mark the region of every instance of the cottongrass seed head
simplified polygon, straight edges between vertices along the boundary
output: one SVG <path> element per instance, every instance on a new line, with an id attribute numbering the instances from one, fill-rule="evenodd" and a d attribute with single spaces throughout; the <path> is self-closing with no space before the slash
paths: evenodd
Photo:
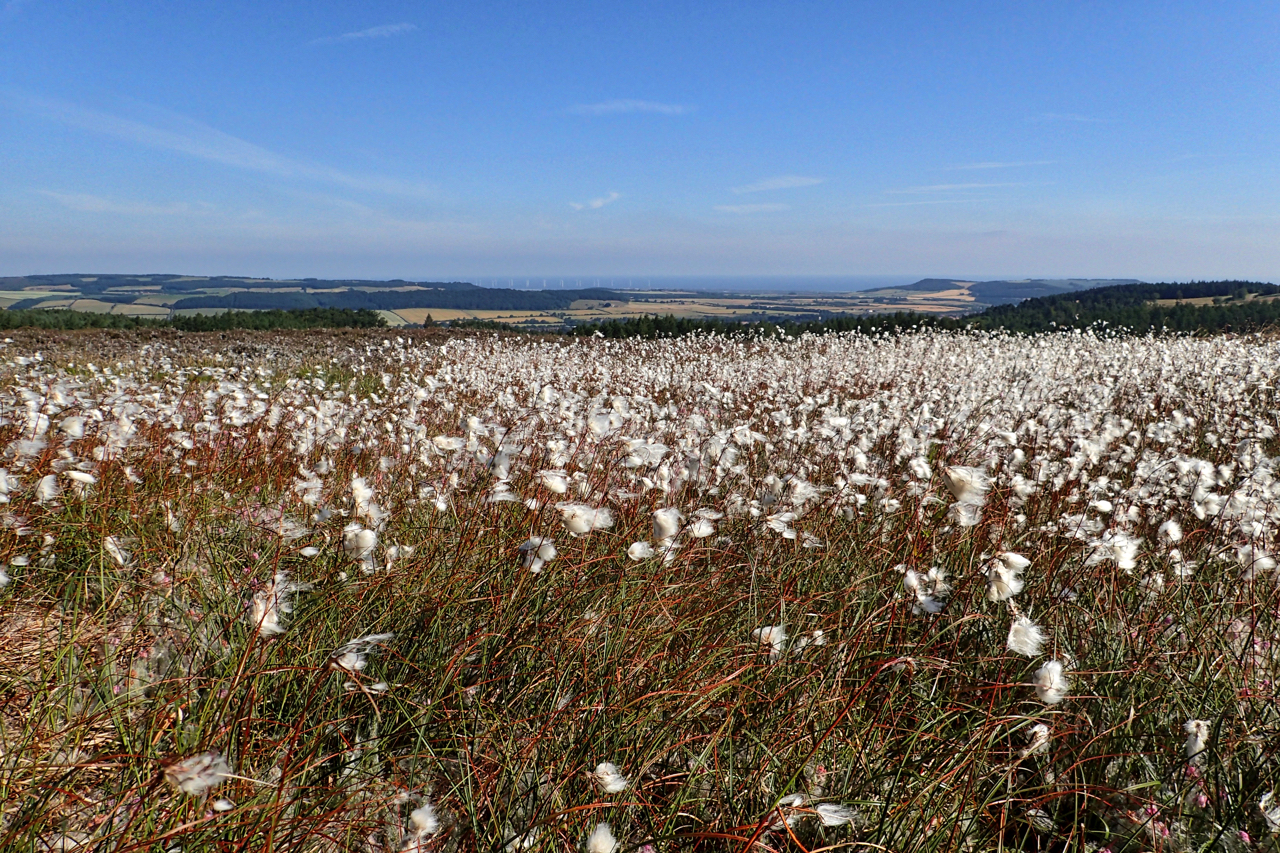
<path id="1" fill-rule="evenodd" d="M 275 573 L 271 584 L 254 595 L 249 610 L 249 620 L 261 637 L 271 637 L 279 635 L 286 630 L 284 620 L 293 610 L 295 593 L 312 589 L 310 584 L 291 581 L 287 572 L 281 571 Z"/>
<path id="2" fill-rule="evenodd" d="M 1035 674 L 1033 683 L 1040 701 L 1048 705 L 1058 704 L 1065 698 L 1070 688 L 1069 681 L 1065 673 L 1065 668 L 1062 662 L 1056 659 L 1048 661 L 1039 668 Z"/>
<path id="3" fill-rule="evenodd" d="M 1183 729 L 1187 736 L 1185 744 L 1186 759 L 1193 765 L 1202 765 L 1205 759 L 1211 731 L 1211 722 L 1192 718 L 1184 724 Z"/>
<path id="4" fill-rule="evenodd" d="M 169 765 L 163 770 L 166 781 L 182 793 L 192 796 L 201 796 L 211 788 L 220 784 L 232 774 L 231 767 L 219 752 L 209 751 L 184 758 Z"/>
<path id="5" fill-rule="evenodd" d="M 599 823 L 587 838 L 584 847 L 585 853 L 615 853 L 621 849 L 608 823 Z"/>
<path id="6" fill-rule="evenodd" d="M 1008 649 L 1016 653 L 1029 657 L 1040 656 L 1045 637 L 1042 630 L 1033 620 L 1026 616 L 1020 615 L 1013 622 L 1008 633 L 1007 644 Z"/>
<path id="7" fill-rule="evenodd" d="M 752 630 L 751 637 L 760 643 L 768 645 L 770 649 L 770 660 L 777 659 L 785 649 L 788 638 L 784 625 L 773 625 Z"/>
<path id="8" fill-rule="evenodd" d="M 601 762 L 590 774 L 605 794 L 615 794 L 623 791 L 629 786 L 629 780 L 619 772 L 617 766 L 610 762 Z"/>

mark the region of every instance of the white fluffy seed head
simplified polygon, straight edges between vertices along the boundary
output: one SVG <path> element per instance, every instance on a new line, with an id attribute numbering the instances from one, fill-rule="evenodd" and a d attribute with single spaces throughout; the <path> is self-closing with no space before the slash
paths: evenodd
<path id="1" fill-rule="evenodd" d="M 653 540 L 660 542 L 672 539 L 678 534 L 682 521 L 682 515 L 678 509 L 673 507 L 667 507 L 653 512 Z"/>
<path id="2" fill-rule="evenodd" d="M 1008 568 L 1005 564 L 998 562 L 991 566 L 988 572 L 986 590 L 988 600 L 994 602 L 1005 601 L 1020 593 L 1024 587 L 1024 582 L 1020 575 L 1021 570 Z"/>
<path id="3" fill-rule="evenodd" d="M 594 771 L 590 774 L 605 794 L 615 794 L 623 791 L 629 786 L 629 780 L 619 772 L 618 768 L 612 762 L 600 762 Z"/>
<path id="4" fill-rule="evenodd" d="M 816 814 L 824 827 L 835 827 L 847 824 L 854 824 L 858 818 L 858 812 L 851 807 L 839 804 L 823 803 L 815 806 Z"/>
<path id="5" fill-rule="evenodd" d="M 1041 629 L 1034 621 L 1025 616 L 1018 616 L 1011 625 L 1007 640 L 1007 646 L 1013 652 L 1029 657 L 1035 657 L 1040 654 L 1045 638 Z"/>
<path id="6" fill-rule="evenodd" d="M 1168 545 L 1176 544 L 1182 540 L 1183 536 L 1183 532 L 1180 524 L 1174 519 L 1168 519 L 1162 523 L 1158 529 L 1157 535 L 1162 542 Z"/>
<path id="7" fill-rule="evenodd" d="M 587 853 L 616 853 L 619 849 L 618 843 L 608 823 L 599 823 L 586 840 L 584 848 Z"/>
<path id="8" fill-rule="evenodd" d="M 640 541 L 636 541 L 627 549 L 627 554 L 630 559 L 634 561 L 639 561 L 653 557 L 655 553 L 654 549 L 648 542 Z"/>
<path id="9" fill-rule="evenodd" d="M 980 506 L 985 504 L 990 485 L 990 478 L 984 470 L 969 466 L 951 466 L 943 469 L 943 482 L 959 503 Z"/>
<path id="10" fill-rule="evenodd" d="M 439 820 L 434 808 L 430 802 L 424 802 L 421 806 L 411 812 L 410 817 L 410 822 L 415 832 L 420 836 L 431 835 L 439 831 Z"/>
<path id="11" fill-rule="evenodd" d="M 776 659 L 785 648 L 788 636 L 784 625 L 775 625 L 755 629 L 752 633 L 752 637 L 762 644 L 767 644 L 770 648 L 770 659 Z"/>
<path id="12" fill-rule="evenodd" d="M 1037 670 L 1033 683 L 1040 700 L 1046 704 L 1051 705 L 1060 703 L 1066 696 L 1069 689 L 1069 681 L 1065 673 L 1064 665 L 1056 659 L 1048 661 Z"/>
<path id="13" fill-rule="evenodd" d="M 1211 729 L 1211 722 L 1203 720 L 1193 719 L 1187 721 L 1182 728 L 1187 735 L 1185 746 L 1186 756 L 1189 762 L 1194 765 L 1203 765 L 1209 741 Z"/>
<path id="14" fill-rule="evenodd" d="M 190 756 L 171 764 L 163 770 L 166 780 L 182 793 L 192 796 L 199 796 L 219 784 L 232 773 L 230 766 L 218 752 L 210 751 Z"/>

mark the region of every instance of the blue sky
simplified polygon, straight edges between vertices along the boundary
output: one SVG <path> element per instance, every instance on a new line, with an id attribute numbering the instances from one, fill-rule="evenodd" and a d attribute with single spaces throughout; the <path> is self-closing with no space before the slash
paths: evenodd
<path id="1" fill-rule="evenodd" d="M 73 271 L 433 278 L 496 275 L 905 275 L 1280 279 L 1280 5 L 1273 2 L 647 2 L 138 2 L 0 1 L 0 274 Z"/>

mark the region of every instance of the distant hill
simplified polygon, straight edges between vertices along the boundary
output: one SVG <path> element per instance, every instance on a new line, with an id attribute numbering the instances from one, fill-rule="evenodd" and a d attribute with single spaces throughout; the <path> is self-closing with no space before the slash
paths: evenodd
<path id="1" fill-rule="evenodd" d="M 1280 324 L 1280 287 L 1275 284 L 1232 280 L 1228 281 L 1178 283 L 1137 283 L 1091 289 L 1086 291 L 1035 298 L 1013 304 L 992 307 L 973 318 L 984 327 L 1020 332 L 1037 332 L 1068 328 L 1085 328 L 1098 324 L 1140 332 L 1168 330 L 1178 332 L 1249 331 Z"/>
<path id="2" fill-rule="evenodd" d="M 1040 279 L 977 281 L 942 279 L 924 279 L 909 285 L 874 289 L 859 292 L 861 296 L 876 297 L 892 297 L 907 293 L 948 293 L 954 297 L 970 297 L 975 307 L 1015 303 L 1023 300 L 1102 287 L 1140 283 L 1132 279 Z"/>
<path id="3" fill-rule="evenodd" d="M 16 310 L 39 308 L 65 308 L 163 318 L 178 312 L 200 309 L 235 310 L 297 310 L 336 309 L 393 311 L 408 308 L 522 311 L 564 311 L 577 300 L 607 300 L 625 303 L 629 298 L 626 293 L 600 288 L 546 291 L 482 288 L 464 281 L 434 282 L 307 279 L 280 280 L 223 276 L 209 277 L 166 274 L 63 274 L 0 278 L 0 307 Z"/>
<path id="4" fill-rule="evenodd" d="M 979 312 L 955 315 L 915 310 L 842 315 L 809 320 L 786 320 L 745 323 L 713 318 L 644 317 L 623 321 L 583 324 L 570 330 L 574 335 L 600 334 L 610 338 L 676 336 L 693 333 L 766 335 L 838 332 L 880 332 L 924 328 L 1001 330 L 1020 333 L 1038 333 L 1091 328 L 1126 334 L 1250 332 L 1280 328 L 1280 286 L 1268 283 L 1236 281 L 1147 284 L 1139 282 L 1055 294 L 987 308 Z M 938 287 L 939 280 L 925 281 L 917 292 L 946 293 L 950 290 L 927 290 Z"/>

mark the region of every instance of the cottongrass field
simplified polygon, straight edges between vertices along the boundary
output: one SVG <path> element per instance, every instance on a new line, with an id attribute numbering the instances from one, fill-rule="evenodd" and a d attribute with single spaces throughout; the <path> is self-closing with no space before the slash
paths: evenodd
<path id="1" fill-rule="evenodd" d="M 1277 549 L 1280 343 L 1273 337 L 1137 338 L 1073 332 L 1037 337 L 928 332 L 790 339 L 544 340 L 487 333 L 155 335 L 17 333 L 0 348 L 0 566 L 0 851 L 986 851 L 990 850 L 1247 851 L 1280 849 Z"/>

